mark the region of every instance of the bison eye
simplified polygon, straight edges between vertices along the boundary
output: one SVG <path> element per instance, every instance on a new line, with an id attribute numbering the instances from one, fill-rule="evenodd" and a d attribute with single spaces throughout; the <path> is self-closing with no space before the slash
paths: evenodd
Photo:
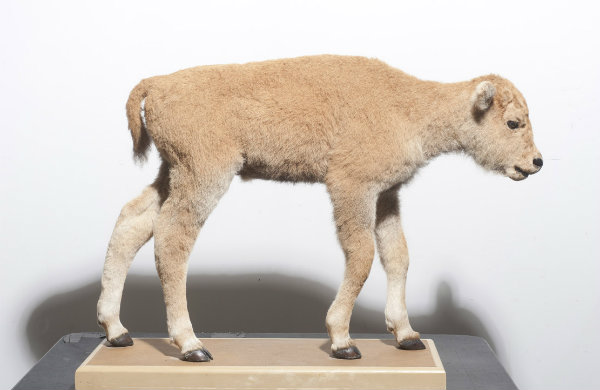
<path id="1" fill-rule="evenodd" d="M 510 129 L 515 129 L 519 127 L 519 123 L 515 121 L 509 121 L 508 120 L 507 125 Z"/>

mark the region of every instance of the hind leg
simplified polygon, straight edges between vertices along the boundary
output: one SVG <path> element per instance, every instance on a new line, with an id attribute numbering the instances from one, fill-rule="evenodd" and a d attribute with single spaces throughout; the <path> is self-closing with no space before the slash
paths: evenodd
<path id="1" fill-rule="evenodd" d="M 405 302 L 405 294 L 406 282 L 409 260 L 406 242 L 401 226 L 397 188 L 393 188 L 380 194 L 377 203 L 377 214 L 375 230 L 376 240 L 381 261 L 386 273 L 388 285 L 387 292 L 387 301 L 385 311 L 386 324 L 389 331 L 395 335 L 399 348 L 413 350 L 426 348 L 421 341 L 419 333 L 414 331 L 410 325 Z"/>
<path id="2" fill-rule="evenodd" d="M 101 283 L 101 293 L 97 307 L 97 321 L 104 328 L 108 341 L 114 346 L 120 347 L 134 344 L 127 330 L 120 322 L 120 304 L 126 275 L 136 253 L 152 236 L 154 219 L 157 215 L 165 195 L 168 184 L 167 168 L 164 163 L 154 183 L 143 190 L 142 194 L 126 204 L 123 208 L 114 228 L 107 251 Z"/>
<path id="3" fill-rule="evenodd" d="M 171 171 L 171 188 L 169 196 L 161 208 L 154 229 L 156 265 L 163 291 L 166 308 L 168 331 L 170 336 L 188 361 L 207 361 L 213 358 L 195 336 L 187 308 L 186 291 L 187 263 L 189 255 L 200 229 L 220 198 L 226 191 L 233 177 L 242 165 L 241 157 L 224 158 L 223 154 L 212 153 L 211 156 L 218 156 L 218 161 L 204 161 L 200 164 L 194 164 L 195 168 L 188 168 L 181 166 L 173 167 Z"/>

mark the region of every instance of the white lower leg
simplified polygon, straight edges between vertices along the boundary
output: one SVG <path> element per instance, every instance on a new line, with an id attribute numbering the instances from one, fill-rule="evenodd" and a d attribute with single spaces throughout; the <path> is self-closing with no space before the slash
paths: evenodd
<path id="1" fill-rule="evenodd" d="M 110 288 L 104 287 L 111 284 L 104 282 L 97 308 L 97 318 L 98 324 L 104 328 L 108 340 L 112 340 L 119 336 L 129 332 L 121 323 L 119 314 L 120 310 L 120 303 L 122 291 L 110 291 Z"/>
<path id="2" fill-rule="evenodd" d="M 344 302 L 344 298 L 340 296 L 342 294 L 339 292 L 336 298 L 329 309 L 326 318 L 326 325 L 332 342 L 331 349 L 335 351 L 336 350 L 342 349 L 355 345 L 349 334 L 349 324 L 353 305 L 348 302 Z"/>
<path id="3" fill-rule="evenodd" d="M 178 318 L 168 321 L 168 328 L 169 334 L 173 341 L 180 349 L 183 354 L 184 353 L 204 348 L 202 342 L 195 336 L 192 325 L 189 319 L 189 314 L 186 312 L 178 316 Z"/>
<path id="4" fill-rule="evenodd" d="M 390 276 L 388 279 L 388 290 L 386 307 L 385 312 L 386 324 L 388 331 L 392 332 L 399 343 L 408 339 L 419 339 L 420 337 L 419 333 L 414 331 L 410 325 L 405 302 L 405 276 Z"/>

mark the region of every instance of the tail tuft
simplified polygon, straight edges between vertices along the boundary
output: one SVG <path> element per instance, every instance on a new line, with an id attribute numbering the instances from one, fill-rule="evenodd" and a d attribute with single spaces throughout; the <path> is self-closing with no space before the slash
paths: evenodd
<path id="1" fill-rule="evenodd" d="M 126 112 L 128 121 L 128 125 L 133 141 L 133 146 L 134 158 L 139 161 L 146 161 L 146 154 L 150 146 L 152 141 L 146 129 L 142 116 L 141 102 L 146 98 L 148 92 L 145 81 L 143 79 L 139 84 L 135 86 L 131 92 L 126 105 Z"/>

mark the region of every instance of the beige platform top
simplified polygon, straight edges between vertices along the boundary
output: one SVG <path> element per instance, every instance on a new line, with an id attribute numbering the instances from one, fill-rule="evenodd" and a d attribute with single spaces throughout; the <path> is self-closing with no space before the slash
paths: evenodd
<path id="1" fill-rule="evenodd" d="M 183 361 L 179 349 L 168 339 L 134 339 L 134 346 L 123 348 L 112 348 L 104 340 L 77 369 L 75 376 L 75 386 L 77 390 L 130 390 L 134 389 L 191 390 L 352 390 L 446 389 L 445 372 L 432 340 L 423 340 L 426 350 L 406 351 L 397 349 L 395 340 L 361 339 L 355 341 L 363 356 L 357 360 L 341 360 L 330 357 L 330 340 L 318 338 L 211 338 L 203 339 L 204 346 L 215 356 L 211 362 L 195 363 Z"/>
<path id="2" fill-rule="evenodd" d="M 288 338 L 224 338 L 220 339 L 204 339 L 203 343 L 214 357 L 214 361 L 199 364 L 202 366 L 219 366 L 223 367 L 234 366 L 319 366 L 362 367 L 435 367 L 436 363 L 432 354 L 429 343 L 425 343 L 428 349 L 416 351 L 406 351 L 397 349 L 395 340 L 363 339 L 356 341 L 363 357 L 356 360 L 341 360 L 330 357 L 330 340 L 305 338 L 292 339 Z M 87 364 L 93 366 L 198 366 L 199 363 L 192 363 L 181 360 L 181 354 L 178 348 L 167 339 L 142 339 L 135 339 L 134 347 L 122 348 L 111 348 L 104 344 Z"/>

